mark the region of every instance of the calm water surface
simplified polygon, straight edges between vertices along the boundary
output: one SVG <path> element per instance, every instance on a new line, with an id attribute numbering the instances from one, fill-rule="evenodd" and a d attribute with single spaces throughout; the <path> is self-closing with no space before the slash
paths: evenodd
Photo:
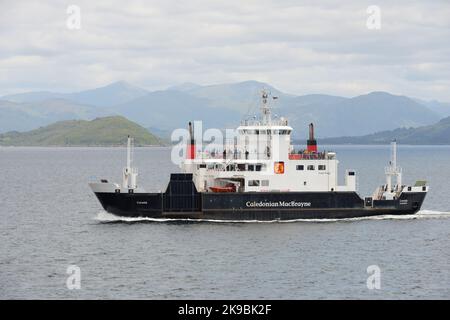
<path id="1" fill-rule="evenodd" d="M 373 299 L 450 298 L 450 147 L 421 147 L 399 146 L 399 161 L 404 170 L 404 183 L 413 183 L 417 179 L 428 179 L 431 189 L 419 215 L 399 218 L 387 217 L 341 221 L 302 221 L 286 223 L 258 223 L 160 222 L 130 219 L 114 219 L 102 210 L 87 184 L 90 179 L 103 177 L 118 181 L 125 162 L 125 150 L 121 148 L 0 148 L 1 185 L 0 192 L 0 298 L 55 299 L 101 298 L 174 299 L 221 299 L 234 298 L 311 299 L 352 298 Z M 389 148 L 376 146 L 334 146 L 341 163 L 341 173 L 346 168 L 356 169 L 359 175 L 360 195 L 371 195 L 377 185 L 384 183 L 383 171 L 389 156 Z M 135 150 L 136 164 L 140 169 L 139 183 L 149 191 L 164 189 L 170 173 L 178 169 L 170 161 L 170 148 L 139 148 Z M 68 265 L 78 265 L 81 270 L 81 290 L 69 290 L 66 286 Z M 381 271 L 381 290 L 369 290 L 366 285 L 368 265 L 378 265 Z"/>

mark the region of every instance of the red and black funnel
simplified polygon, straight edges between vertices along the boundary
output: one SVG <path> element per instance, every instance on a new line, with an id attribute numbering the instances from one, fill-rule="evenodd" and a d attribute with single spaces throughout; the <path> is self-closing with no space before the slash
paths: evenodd
<path id="1" fill-rule="evenodd" d="M 309 126 L 309 138 L 307 141 L 307 151 L 313 153 L 317 152 L 317 142 L 314 137 L 314 127 L 313 123 L 310 123 Z"/>
<path id="2" fill-rule="evenodd" d="M 196 150 L 195 146 L 195 142 L 193 130 L 193 126 L 191 122 L 189 122 L 189 141 L 187 145 L 187 159 L 195 159 L 195 150 Z"/>

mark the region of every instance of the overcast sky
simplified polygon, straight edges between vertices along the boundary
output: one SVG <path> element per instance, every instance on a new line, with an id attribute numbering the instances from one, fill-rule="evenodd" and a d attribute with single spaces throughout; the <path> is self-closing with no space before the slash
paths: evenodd
<path id="1" fill-rule="evenodd" d="M 0 0 L 0 95 L 33 90 L 73 91 L 102 86 L 115 81 L 124 80 L 147 89 L 159 89 L 185 82 L 208 84 L 252 80 L 265 81 L 283 91 L 296 94 L 320 93 L 353 96 L 373 91 L 386 91 L 420 98 L 450 101 L 450 0 L 416 1 L 350 1 L 334 0 L 324 1 L 242 0 L 140 1 L 136 0 L 118 1 L 48 1 Z M 370 15 L 366 11 L 369 5 L 378 5 L 381 13 L 381 29 L 369 29 L 366 22 Z M 81 29 L 68 29 L 67 24 L 69 5 L 77 5 L 81 10 Z"/>

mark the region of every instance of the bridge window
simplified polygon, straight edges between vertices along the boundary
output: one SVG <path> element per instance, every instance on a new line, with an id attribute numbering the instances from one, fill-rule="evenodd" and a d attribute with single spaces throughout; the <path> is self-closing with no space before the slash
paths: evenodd
<path id="1" fill-rule="evenodd" d="M 307 168 L 307 170 L 315 170 L 315 166 L 313 165 L 308 165 Z"/>
<path id="2" fill-rule="evenodd" d="M 272 129 L 272 134 L 275 135 L 289 135 L 291 132 L 291 130 L 277 129 L 273 130 Z"/>
<path id="3" fill-rule="evenodd" d="M 326 170 L 326 166 L 324 165 L 318 165 L 318 170 L 323 170 L 321 171 Z"/>
<path id="4" fill-rule="evenodd" d="M 260 180 L 249 180 L 248 182 L 248 186 L 251 187 L 255 187 L 260 186 Z"/>
<path id="5" fill-rule="evenodd" d="M 304 170 L 304 165 L 297 165 L 296 168 L 296 170 Z"/>
<path id="6" fill-rule="evenodd" d="M 226 171 L 235 171 L 236 169 L 235 165 L 233 164 L 231 165 L 227 165 L 226 167 Z"/>

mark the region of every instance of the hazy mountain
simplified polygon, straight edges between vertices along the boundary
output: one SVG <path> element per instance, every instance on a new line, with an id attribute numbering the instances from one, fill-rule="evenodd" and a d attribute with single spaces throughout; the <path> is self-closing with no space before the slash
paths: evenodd
<path id="1" fill-rule="evenodd" d="M 234 110 L 239 113 L 244 115 L 251 111 L 257 111 L 260 103 L 261 90 L 264 88 L 270 92 L 274 96 L 283 97 L 288 95 L 265 83 L 254 81 L 245 81 L 243 82 L 233 83 L 202 86 L 198 86 L 184 92 L 196 97 L 205 99 L 209 102 L 209 106 L 215 108 L 222 108 Z"/>
<path id="2" fill-rule="evenodd" d="M 327 97 L 323 97 L 323 101 L 315 102 L 310 104 L 292 103 L 283 110 L 285 115 L 290 119 L 290 124 L 295 127 L 301 136 L 307 135 L 307 125 L 311 122 L 315 123 L 316 127 L 316 133 L 318 137 L 327 137 L 353 135 L 363 135 L 384 130 L 388 130 L 400 127 L 414 127 L 433 123 L 439 120 L 439 116 L 424 106 L 407 97 L 394 95 L 383 92 L 373 92 L 368 94 L 359 96 L 353 98 Z"/>
<path id="3" fill-rule="evenodd" d="M 137 98 L 143 96 L 149 92 L 136 86 L 133 86 L 123 81 L 119 81 L 103 87 L 91 90 L 82 91 L 77 93 L 71 94 L 72 95 L 68 98 L 79 103 L 102 107 L 108 107 L 124 103 Z"/>
<path id="4" fill-rule="evenodd" d="M 352 98 L 346 98 L 337 96 L 318 94 L 313 94 L 301 96 L 295 96 L 286 94 L 267 84 L 255 81 L 247 81 L 237 83 L 206 86 L 196 86 L 183 92 L 204 99 L 208 106 L 222 110 L 230 109 L 239 113 L 242 118 L 259 112 L 260 96 L 261 89 L 265 88 L 280 99 L 272 101 L 274 115 L 285 116 L 290 120 L 290 124 L 295 127 L 294 136 L 305 136 L 307 132 L 307 127 L 310 122 L 316 123 L 318 137 L 325 137 L 347 135 L 362 135 L 381 130 L 393 129 L 399 127 L 419 126 L 436 122 L 440 118 L 435 112 L 407 97 L 397 96 L 382 92 L 376 92 Z M 206 123 L 210 121 L 207 117 L 203 117 Z"/>
<path id="5" fill-rule="evenodd" d="M 187 82 L 177 85 L 171 86 L 166 90 L 172 90 L 185 92 L 188 91 L 201 87 L 201 85 L 189 82 Z"/>
<path id="6" fill-rule="evenodd" d="M 123 81 L 119 81 L 100 88 L 72 93 L 36 92 L 24 93 L 4 96 L 0 102 L 0 132 L 5 132 L 13 130 L 20 131 L 26 131 L 58 121 L 65 120 L 79 119 L 88 120 L 98 117 L 110 115 L 114 115 L 115 111 L 106 109 L 111 106 L 131 100 L 143 95 L 148 94 L 146 90 L 131 85 Z"/>
<path id="7" fill-rule="evenodd" d="M 434 100 L 428 101 L 417 99 L 413 99 L 417 102 L 429 108 L 429 109 L 437 114 L 442 117 L 446 117 L 450 116 L 450 103 L 441 102 Z"/>
<path id="8" fill-rule="evenodd" d="M 108 107 L 126 102 L 144 95 L 148 93 L 147 91 L 123 81 L 119 81 L 103 87 L 72 93 L 35 92 L 15 94 L 2 97 L 1 99 L 16 102 L 40 102 L 53 99 L 62 99 L 74 102 L 80 104 L 102 107 Z"/>
<path id="9" fill-rule="evenodd" d="M 133 137 L 135 141 L 135 145 L 161 145 L 160 139 L 153 135 L 144 128 L 120 116 L 112 117 L 98 118 L 91 121 L 79 120 L 62 121 L 30 131 L 21 133 L 17 132 L 11 132 L 0 135 L 0 145 L 27 146 L 71 146 L 75 145 L 98 146 L 125 145 L 128 134 Z"/>
<path id="10" fill-rule="evenodd" d="M 46 91 L 39 91 L 35 92 L 29 92 L 16 94 L 8 95 L 1 97 L 2 100 L 14 102 L 19 103 L 26 103 L 39 102 L 47 100 L 58 99 L 64 99 L 65 95 L 66 94 Z"/>
<path id="11" fill-rule="evenodd" d="M 31 129 L 44 124 L 46 119 L 35 115 L 27 111 L 22 109 L 22 105 L 17 103 L 8 101 L 0 100 L 0 133 L 15 130 L 19 131 L 23 131 Z"/>
<path id="12" fill-rule="evenodd" d="M 147 127 L 147 130 L 157 136 L 163 141 L 170 142 L 172 131 L 173 130 L 166 129 L 166 130 L 154 127 Z"/>
<path id="13" fill-rule="evenodd" d="M 254 81 L 245 81 L 236 83 L 220 84 L 203 86 L 191 83 L 176 85 L 165 90 L 150 92 L 121 81 L 101 88 L 73 93 L 36 92 L 5 96 L 4 101 L 0 103 L 0 132 L 11 130 L 27 130 L 59 120 L 70 119 L 85 119 L 112 114 L 123 115 L 144 126 L 167 132 L 180 127 L 185 127 L 188 121 L 203 120 L 204 128 L 215 128 L 234 127 L 239 124 L 239 120 L 251 117 L 260 112 L 260 92 L 264 88 L 271 92 L 272 96 L 278 96 L 277 100 L 270 100 L 274 117 L 285 116 L 294 128 L 294 137 L 305 137 L 307 133 L 307 124 L 315 122 L 317 137 L 350 136 L 363 135 L 385 130 L 390 130 L 401 127 L 414 127 L 432 124 L 439 120 L 446 109 L 445 103 L 439 103 L 439 109 L 435 102 L 425 102 L 383 92 L 375 92 L 351 98 L 319 94 L 313 94 L 298 96 L 287 94 L 265 83 Z"/>
<path id="14" fill-rule="evenodd" d="M 26 131 L 58 121 L 76 119 L 92 119 L 96 117 L 104 116 L 114 114 L 114 111 L 107 110 L 100 108 L 80 104 L 62 99 L 52 99 L 35 102 L 22 103 L 0 100 L 0 132 L 15 131 Z"/>
<path id="15" fill-rule="evenodd" d="M 393 130 L 380 132 L 373 134 L 363 136 L 351 137 L 340 137 L 336 138 L 320 139 L 318 143 L 329 144 L 387 144 L 394 139 L 401 144 L 441 144 L 450 145 L 450 116 L 441 120 L 436 124 L 414 128 L 401 128 Z"/>
<path id="16" fill-rule="evenodd" d="M 217 109 L 210 107 L 210 103 L 207 99 L 196 97 L 184 92 L 178 91 L 167 90 L 152 92 L 144 96 L 115 107 L 114 110 L 118 113 L 146 127 L 153 127 L 162 130 L 172 130 L 176 128 L 186 128 L 189 121 L 200 120 L 204 120 L 205 129 L 210 128 L 222 128 L 228 125 L 236 125 L 240 118 L 239 114 L 228 109 Z"/>
<path id="17" fill-rule="evenodd" d="M 313 122 L 319 130 L 316 131 L 317 136 L 323 136 L 328 134 L 331 130 L 335 130 L 340 125 L 329 124 L 330 121 L 326 118 L 334 116 L 337 111 L 334 107 L 340 103 L 347 100 L 347 98 L 335 96 L 318 94 L 311 94 L 297 97 L 288 97 L 279 102 L 279 107 L 274 109 L 274 113 L 289 119 L 289 124 L 295 128 L 294 137 L 304 137 L 307 135 L 309 123 Z"/>
<path id="18" fill-rule="evenodd" d="M 321 94 L 310 94 L 308 95 L 298 96 L 292 97 L 285 102 L 283 106 L 287 107 L 298 106 L 308 106 L 320 104 L 321 105 L 326 105 L 337 104 L 344 101 L 348 100 L 348 98 L 337 96 Z"/>

